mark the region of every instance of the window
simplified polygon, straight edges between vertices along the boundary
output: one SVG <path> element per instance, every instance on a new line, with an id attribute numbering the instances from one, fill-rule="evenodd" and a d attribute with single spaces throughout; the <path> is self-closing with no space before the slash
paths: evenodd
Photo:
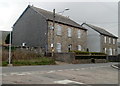
<path id="1" fill-rule="evenodd" d="M 109 48 L 109 55 L 112 55 L 112 48 Z"/>
<path id="2" fill-rule="evenodd" d="M 107 54 L 107 48 L 104 48 L 104 53 Z"/>
<path id="3" fill-rule="evenodd" d="M 116 55 L 116 49 L 113 49 L 113 54 Z"/>
<path id="4" fill-rule="evenodd" d="M 108 42 L 107 41 L 107 37 L 105 35 L 104 37 L 104 43 Z"/>
<path id="5" fill-rule="evenodd" d="M 81 51 L 81 45 L 78 45 L 78 50 Z"/>
<path id="6" fill-rule="evenodd" d="M 71 37 L 73 35 L 71 34 L 72 32 L 71 28 L 68 28 L 68 37 Z"/>
<path id="7" fill-rule="evenodd" d="M 113 39 L 113 44 L 115 44 L 115 39 Z"/>
<path id="8" fill-rule="evenodd" d="M 78 38 L 82 37 L 81 36 L 81 32 L 82 31 L 78 30 Z"/>
<path id="9" fill-rule="evenodd" d="M 109 38 L 109 43 L 111 43 L 111 38 Z"/>
<path id="10" fill-rule="evenodd" d="M 60 25 L 57 25 L 57 35 L 61 35 L 62 33 L 62 29 Z"/>
<path id="11" fill-rule="evenodd" d="M 57 52 L 61 52 L 61 43 L 57 43 Z"/>

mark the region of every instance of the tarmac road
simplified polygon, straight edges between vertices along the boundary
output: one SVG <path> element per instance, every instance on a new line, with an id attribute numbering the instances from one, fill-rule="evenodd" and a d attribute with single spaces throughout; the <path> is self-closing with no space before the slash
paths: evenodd
<path id="1" fill-rule="evenodd" d="M 65 84 L 72 86 L 85 86 L 85 84 L 93 84 L 87 86 L 107 86 L 106 84 L 113 84 L 111 85 L 108 86 L 117 86 L 119 85 L 114 85 L 114 84 L 118 84 L 118 70 L 111 67 L 111 65 L 115 64 L 117 63 L 98 63 L 96 64 L 71 64 L 59 65 L 55 65 L 37 66 L 28 66 L 10 67 L 3 67 L 2 70 L 3 73 L 1 74 L 0 75 L 2 75 L 2 83 L 5 84 Z M 100 84 L 104 84 L 105 85 L 100 85 Z"/>

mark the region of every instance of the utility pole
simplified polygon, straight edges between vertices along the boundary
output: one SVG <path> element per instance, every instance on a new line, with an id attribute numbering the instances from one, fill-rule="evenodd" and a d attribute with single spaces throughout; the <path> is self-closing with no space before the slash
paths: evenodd
<path id="1" fill-rule="evenodd" d="M 52 51 L 52 56 L 53 58 L 54 50 L 54 35 L 55 23 L 55 9 L 53 9 L 53 23 L 52 36 L 52 45 L 51 43 Z"/>
<path id="2" fill-rule="evenodd" d="M 9 62 L 8 66 L 12 66 L 11 61 L 11 32 L 10 30 L 10 34 L 9 43 Z"/>

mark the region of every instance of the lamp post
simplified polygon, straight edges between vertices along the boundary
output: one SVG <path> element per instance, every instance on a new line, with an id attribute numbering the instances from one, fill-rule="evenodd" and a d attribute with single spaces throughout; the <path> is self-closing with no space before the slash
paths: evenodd
<path id="1" fill-rule="evenodd" d="M 54 35 L 55 23 L 55 9 L 53 9 L 53 23 L 52 36 L 52 42 L 51 46 L 52 50 L 52 55 L 51 55 L 53 58 L 54 50 Z M 62 13 L 62 14 L 66 11 L 70 9 L 66 8 L 64 8 L 66 9 L 60 12 L 57 13 Z M 60 18 L 61 17 L 59 17 L 58 22 Z"/>

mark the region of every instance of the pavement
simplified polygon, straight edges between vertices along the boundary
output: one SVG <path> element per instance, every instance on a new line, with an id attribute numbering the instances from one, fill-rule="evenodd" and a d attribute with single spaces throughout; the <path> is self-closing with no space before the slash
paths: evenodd
<path id="1" fill-rule="evenodd" d="M 95 64 L 73 64 L 55 65 L 37 66 L 28 66 L 10 67 L 3 67 L 2 70 L 2 74 L 0 74 L 1 77 L 2 75 L 2 83 L 5 84 L 57 84 L 66 84 L 72 86 L 84 86 L 85 84 L 89 84 L 89 85 L 86 86 L 91 86 L 90 84 L 110 84 L 112 84 L 108 86 L 110 86 L 114 84 L 118 84 L 118 70 L 111 67 L 111 65 L 115 65 L 118 63 L 99 63 Z"/>
<path id="2" fill-rule="evenodd" d="M 120 69 L 120 63 L 116 64 L 111 65 L 113 68 Z"/>

